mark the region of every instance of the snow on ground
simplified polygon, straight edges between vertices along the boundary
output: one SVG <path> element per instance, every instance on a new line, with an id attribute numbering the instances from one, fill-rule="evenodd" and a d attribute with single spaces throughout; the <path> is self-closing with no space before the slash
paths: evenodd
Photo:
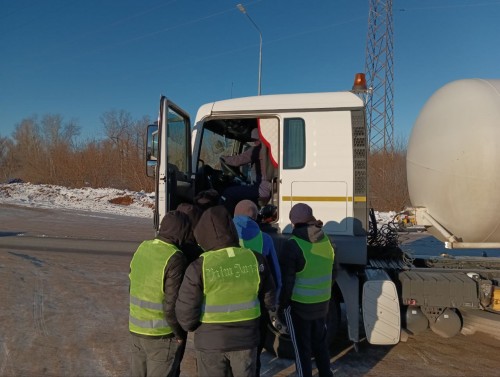
<path id="1" fill-rule="evenodd" d="M 96 189 L 87 187 L 75 189 L 66 188 L 62 186 L 41 184 L 37 185 L 29 183 L 13 183 L 11 184 L 0 184 L 0 204 L 6 204 L 19 205 L 40 208 L 63 209 L 71 209 L 102 213 L 109 213 L 139 217 L 152 217 L 154 202 L 154 193 L 137 192 L 126 190 L 122 190 L 111 188 L 100 188 Z"/>
<path id="2" fill-rule="evenodd" d="M 73 189 L 61 186 L 54 185 L 23 183 L 12 183 L 10 184 L 0 184 L 0 204 L 7 204 L 27 206 L 36 208 L 71 209 L 102 213 L 109 213 L 139 217 L 152 217 L 155 197 L 154 193 L 137 192 L 110 188 L 92 188 L 88 187 Z M 381 212 L 375 211 L 377 223 L 382 224 L 395 220 L 396 212 Z"/>

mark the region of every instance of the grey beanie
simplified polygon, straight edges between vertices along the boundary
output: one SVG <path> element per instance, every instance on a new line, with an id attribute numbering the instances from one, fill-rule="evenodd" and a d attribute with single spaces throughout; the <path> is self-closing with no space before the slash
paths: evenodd
<path id="1" fill-rule="evenodd" d="M 316 220 L 313 214 L 312 208 L 306 204 L 302 203 L 298 203 L 294 205 L 290 211 L 289 217 L 292 224 L 296 225 L 297 224 L 303 224 L 311 222 Z"/>
<path id="2" fill-rule="evenodd" d="M 238 216 L 240 215 L 247 216 L 254 220 L 257 218 L 258 213 L 258 209 L 255 203 L 250 200 L 241 200 L 236 206 L 234 212 L 234 216 Z"/>

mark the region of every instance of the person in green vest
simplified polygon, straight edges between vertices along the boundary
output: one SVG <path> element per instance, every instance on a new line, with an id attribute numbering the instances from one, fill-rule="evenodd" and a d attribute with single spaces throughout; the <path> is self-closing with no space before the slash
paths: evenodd
<path id="1" fill-rule="evenodd" d="M 258 209 L 256 204 L 250 200 L 245 199 L 239 202 L 235 208 L 233 221 L 237 230 L 241 246 L 252 250 L 258 252 L 264 256 L 271 270 L 276 286 L 276 296 L 278 299 L 281 286 L 281 276 L 279 264 L 273 241 L 270 235 L 262 231 L 257 223 Z M 266 331 L 268 326 L 271 321 L 267 313 L 262 313 L 261 318 L 260 333 L 260 342 L 257 351 L 257 357 L 256 376 L 259 376 L 261 367 L 260 356 L 264 347 Z"/>
<path id="2" fill-rule="evenodd" d="M 262 254 L 240 246 L 238 235 L 230 214 L 223 206 L 219 205 L 208 209 L 203 213 L 194 231 L 195 238 L 204 251 L 200 257 L 188 266 L 179 293 L 176 305 L 176 315 L 185 331 L 194 331 L 194 345 L 197 361 L 198 375 L 202 377 L 223 376 L 254 377 L 256 369 L 257 349 L 259 342 L 259 325 L 261 313 L 261 300 L 266 310 L 273 310 L 275 303 L 275 284 L 265 258 Z"/>
<path id="3" fill-rule="evenodd" d="M 129 330 L 131 334 L 131 376 L 180 376 L 180 364 L 184 354 L 187 334 L 180 325 L 175 314 L 175 303 L 187 264 L 185 257 L 179 248 L 186 240 L 191 231 L 191 225 L 187 215 L 178 211 L 171 211 L 166 214 L 161 222 L 159 233 L 155 239 L 143 241 L 134 254 L 130 266 L 130 275 Z"/>
<path id="4" fill-rule="evenodd" d="M 299 377 L 305 376 L 312 377 L 312 366 L 311 357 L 315 358 L 316 364 L 320 377 L 329 377 L 333 375 L 331 371 L 327 340 L 327 318 L 333 281 L 332 277 L 334 265 L 334 249 L 328 237 L 322 230 L 323 223 L 314 217 L 311 207 L 303 203 L 298 203 L 292 207 L 289 216 L 293 229 L 291 238 L 285 242 L 278 254 L 282 277 L 282 287 L 279 301 L 280 317 L 284 317 L 292 341 L 294 346 L 296 370 Z"/>

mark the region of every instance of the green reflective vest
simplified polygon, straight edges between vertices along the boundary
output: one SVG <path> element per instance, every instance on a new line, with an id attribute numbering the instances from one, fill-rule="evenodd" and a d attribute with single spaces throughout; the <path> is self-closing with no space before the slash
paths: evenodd
<path id="1" fill-rule="evenodd" d="M 240 246 L 243 247 L 250 249 L 261 254 L 262 254 L 263 248 L 263 238 L 261 230 L 255 237 L 251 239 L 245 240 L 241 238 L 239 240 Z"/>
<path id="2" fill-rule="evenodd" d="M 258 297 L 258 293 L 260 281 L 259 268 L 257 258 L 251 250 L 244 248 L 235 248 L 231 247 L 203 253 L 203 270 L 204 300 L 201 318 L 202 323 L 227 323 L 243 321 L 258 318 L 260 314 L 260 303 Z"/>
<path id="3" fill-rule="evenodd" d="M 142 242 L 132 258 L 129 277 L 130 281 L 129 330 L 134 333 L 152 336 L 170 335 L 172 331 L 165 319 L 165 315 L 163 306 L 164 296 L 164 278 L 165 268 L 170 258 L 178 249 L 174 246 L 163 241 L 156 239 Z"/>
<path id="4" fill-rule="evenodd" d="M 292 300 L 301 303 L 317 303 L 327 301 L 331 298 L 332 273 L 332 268 L 334 260 L 334 250 L 327 236 L 324 237 L 320 242 L 314 243 L 309 242 L 294 236 L 290 238 L 295 240 L 302 251 L 306 262 L 303 270 L 297 273 L 292 295 Z"/>

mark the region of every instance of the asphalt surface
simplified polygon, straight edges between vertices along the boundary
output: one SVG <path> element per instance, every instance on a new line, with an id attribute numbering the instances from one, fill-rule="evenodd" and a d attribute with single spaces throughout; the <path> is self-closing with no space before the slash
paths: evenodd
<path id="1" fill-rule="evenodd" d="M 0 376 L 128 376 L 128 270 L 131 257 L 140 242 L 153 236 L 152 220 L 148 219 L 77 211 L 60 211 L 0 205 Z M 343 333 L 332 350 L 331 367 L 337 376 L 498 376 L 500 344 L 498 340 L 486 334 L 493 324 L 485 319 L 481 332 L 468 331 L 469 335 L 460 334 L 450 339 L 441 338 L 429 330 L 394 346 L 373 346 L 362 340 L 356 352 Z M 262 376 L 295 376 L 293 361 L 277 358 L 265 351 L 262 355 Z M 196 370 L 191 335 L 182 366 L 182 376 L 195 376 Z"/>

